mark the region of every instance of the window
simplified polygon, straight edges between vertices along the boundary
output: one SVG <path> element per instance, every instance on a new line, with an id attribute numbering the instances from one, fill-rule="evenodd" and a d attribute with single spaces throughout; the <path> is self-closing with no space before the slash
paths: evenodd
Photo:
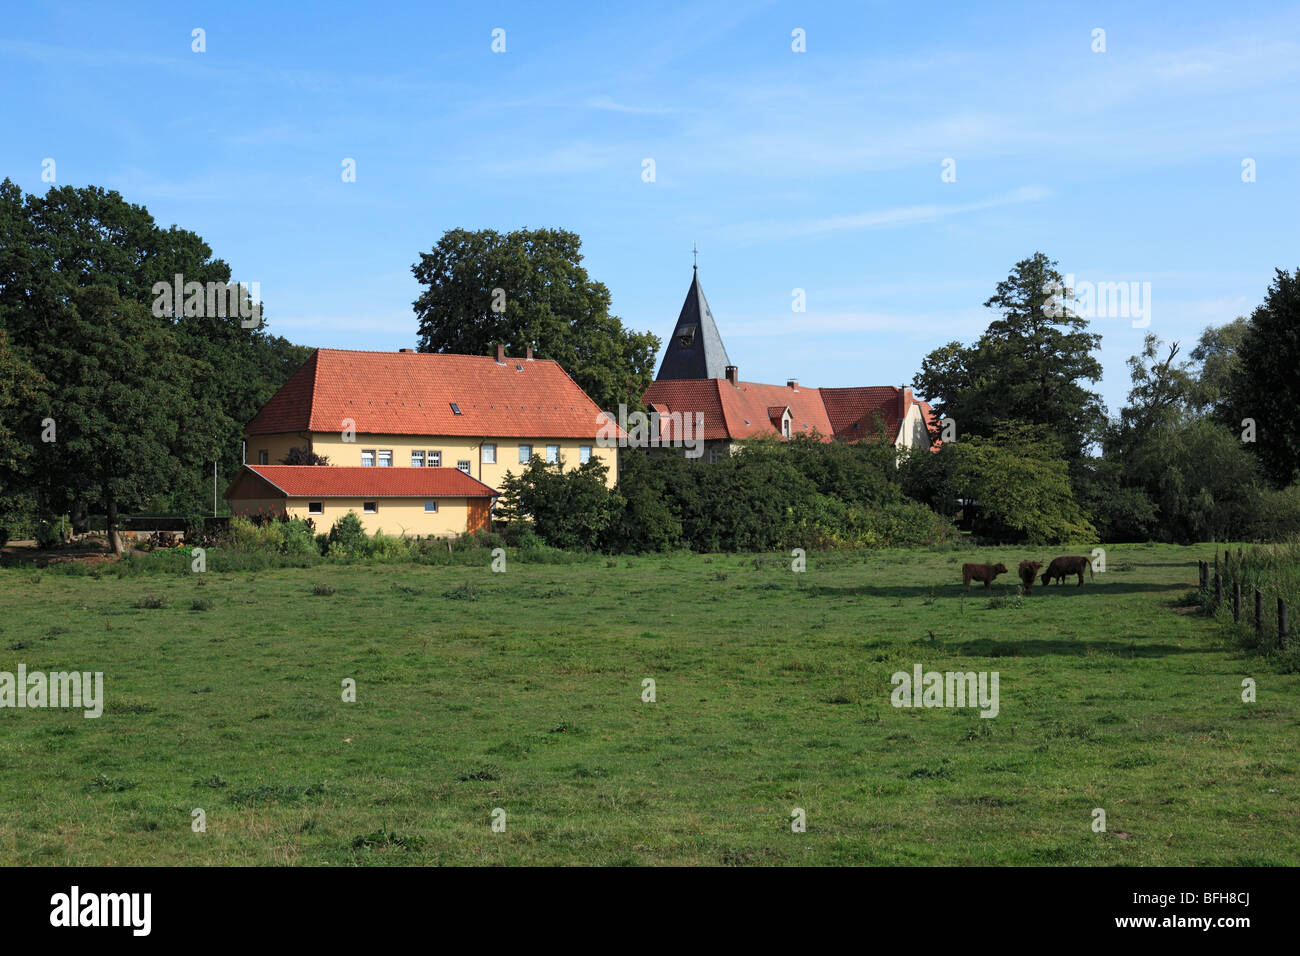
<path id="1" fill-rule="evenodd" d="M 791 422 L 789 418 L 785 418 L 782 423 L 782 430 L 783 436 L 787 439 L 791 439 Z"/>
<path id="2" fill-rule="evenodd" d="M 532 446 L 527 444 L 522 444 L 518 446 L 518 460 L 520 464 L 528 464 L 532 457 Z"/>
<path id="3" fill-rule="evenodd" d="M 314 502 L 308 502 L 308 508 L 309 514 L 319 515 L 323 513 L 323 502 L 316 501 Z"/>
<path id="4" fill-rule="evenodd" d="M 467 460 L 458 460 L 457 467 L 459 470 L 468 475 L 471 473 L 471 461 Z"/>
<path id="5" fill-rule="evenodd" d="M 424 509 L 425 513 L 436 513 L 438 510 L 438 504 L 436 500 L 426 500 L 424 503 Z"/>
<path id="6" fill-rule="evenodd" d="M 365 501 L 363 504 L 363 513 L 368 514 L 377 514 L 377 501 Z"/>
<path id="7" fill-rule="evenodd" d="M 427 463 L 428 467 L 441 467 L 441 452 L 437 450 L 432 450 L 428 452 Z"/>
<path id="8" fill-rule="evenodd" d="M 375 450 L 361 450 L 361 465 L 367 467 L 373 467 L 375 463 Z"/>
<path id="9" fill-rule="evenodd" d="M 697 326 L 693 324 L 680 326 L 676 332 L 679 347 L 685 349 L 691 347 L 694 341 Z"/>
<path id="10" fill-rule="evenodd" d="M 547 463 L 558 463 L 559 459 L 560 446 L 557 444 L 548 444 L 546 447 L 546 459 Z"/>
<path id="11" fill-rule="evenodd" d="M 586 445 L 580 445 L 579 456 L 580 464 L 584 464 L 590 461 L 592 454 L 592 446 Z"/>
<path id="12" fill-rule="evenodd" d="M 266 450 L 260 450 L 258 453 L 258 461 L 259 465 L 269 465 L 269 452 Z"/>
<path id="13" fill-rule="evenodd" d="M 425 459 L 423 450 L 413 450 L 411 453 L 411 467 L 423 467 Z"/>
<path id="14" fill-rule="evenodd" d="M 458 404 L 453 402 L 454 403 L 449 403 L 453 414 L 459 416 L 463 414 L 459 408 Z"/>
<path id="15" fill-rule="evenodd" d="M 379 450 L 377 463 L 379 467 L 392 467 L 393 461 L 393 455 L 392 450 Z"/>
<path id="16" fill-rule="evenodd" d="M 481 464 L 496 464 L 496 445 L 492 443 L 486 443 L 481 446 Z"/>

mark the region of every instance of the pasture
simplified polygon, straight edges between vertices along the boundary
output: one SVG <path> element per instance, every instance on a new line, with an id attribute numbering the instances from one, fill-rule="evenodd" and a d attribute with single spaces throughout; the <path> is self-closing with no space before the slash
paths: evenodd
<path id="1" fill-rule="evenodd" d="M 1297 865 L 1300 861 L 1300 803 L 1296 783 L 1300 676 L 1221 643 L 1215 625 L 1185 603 L 1207 547 L 1112 546 L 1107 571 L 1078 589 L 1072 580 L 1018 598 L 1015 569 L 1022 557 L 1045 562 L 1069 549 L 1027 548 L 810 554 L 806 573 L 791 573 L 789 556 L 684 555 L 591 559 L 567 566 L 509 562 L 503 574 L 483 567 L 357 566 L 115 578 L 0 569 L 0 671 L 103 671 L 106 705 L 99 720 L 75 710 L 0 709 L 0 863 L 49 865 L 796 864 Z M 893 708 L 891 674 L 923 669 L 1000 673 L 999 715 L 986 720 L 974 708 Z M 963 593 L 962 561 L 1004 562 L 1012 573 Z M 1258 702 L 1242 703 L 1242 678 L 1256 679 Z M 791 831 L 793 809 L 806 811 L 807 832 Z M 1105 809 L 1107 832 L 1093 832 L 1093 808 Z M 343 680 L 356 680 L 356 703 L 342 701 Z M 191 830 L 194 809 L 205 811 L 206 833 Z M 505 832 L 492 831 L 493 809 L 505 810 Z M 655 702 L 642 701 L 644 679 L 655 681 Z"/>

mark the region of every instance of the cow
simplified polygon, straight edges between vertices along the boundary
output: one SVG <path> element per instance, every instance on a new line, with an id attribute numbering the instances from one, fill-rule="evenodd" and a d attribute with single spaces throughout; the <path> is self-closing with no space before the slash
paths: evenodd
<path id="1" fill-rule="evenodd" d="M 1018 573 L 1026 595 L 1032 594 L 1032 588 L 1038 571 L 1042 566 L 1042 562 L 1034 562 L 1026 560 L 1020 562 L 1018 569 Z"/>
<path id="2" fill-rule="evenodd" d="M 970 586 L 972 580 L 983 582 L 986 590 L 990 590 L 991 584 L 997 575 L 1008 572 L 1007 568 L 1001 563 L 995 565 L 968 563 L 962 565 L 963 582 L 967 592 L 969 592 Z"/>
<path id="3" fill-rule="evenodd" d="M 1068 575 L 1078 574 L 1078 586 L 1082 587 L 1084 571 L 1087 570 L 1091 579 L 1095 580 L 1092 569 L 1091 560 L 1085 556 L 1060 556 L 1053 559 L 1047 568 L 1042 574 L 1042 583 L 1045 587 L 1054 579 L 1059 580 L 1062 584 Z"/>

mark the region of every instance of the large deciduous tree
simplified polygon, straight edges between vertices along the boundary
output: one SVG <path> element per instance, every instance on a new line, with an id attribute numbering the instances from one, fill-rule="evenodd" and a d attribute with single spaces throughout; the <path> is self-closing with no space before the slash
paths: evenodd
<path id="1" fill-rule="evenodd" d="M 1246 326 L 1237 351 L 1238 362 L 1230 386 L 1230 405 L 1234 415 L 1255 419 L 1257 432 L 1254 448 L 1264 472 L 1278 485 L 1288 484 L 1300 475 L 1300 378 L 1296 371 L 1300 368 L 1300 268 L 1293 275 L 1278 269 L 1263 303 L 1254 310 Z"/>
<path id="2" fill-rule="evenodd" d="M 999 431 L 998 421 L 1013 420 L 1044 426 L 1062 447 L 1069 462 L 1079 464 L 1088 446 L 1098 439 L 1106 419 L 1100 396 L 1084 387 L 1101 379 L 1102 368 L 1092 353 L 1099 347 L 1101 336 L 1087 331 L 1088 322 L 1069 308 L 1070 295 L 1054 262 L 1040 252 L 1017 263 L 984 304 L 1000 313 L 976 343 L 968 347 L 954 341 L 928 354 L 913 385 L 934 404 L 939 415 L 954 419 L 959 437 L 992 436 Z"/>
<path id="3" fill-rule="evenodd" d="M 422 351 L 489 355 L 497 344 L 504 344 L 510 354 L 518 355 L 531 346 L 538 358 L 556 360 L 602 409 L 613 410 L 622 402 L 637 408 L 653 377 L 653 361 L 660 342 L 654 334 L 626 329 L 619 318 L 609 313 L 611 297 L 606 285 L 591 279 L 582 264 L 580 236 L 558 229 L 520 230 L 507 233 L 458 229 L 446 231 L 431 252 L 423 253 L 411 269 L 425 290 L 413 304 L 419 321 L 418 347 Z"/>
<path id="4" fill-rule="evenodd" d="M 43 196 L 26 195 L 8 179 L 0 183 L 0 325 L 16 358 L 5 369 L 31 366 L 39 378 L 39 404 L 55 421 L 60 439 L 69 434 L 62 426 L 82 418 L 101 431 L 124 433 L 141 422 L 131 417 L 141 411 L 119 392 L 112 396 L 126 417 L 99 416 L 92 402 L 110 398 L 106 385 L 95 396 L 86 389 L 100 379 L 98 369 L 112 369 L 143 390 L 139 400 L 184 426 L 165 443 L 177 467 L 160 470 L 127 454 L 113 460 L 120 473 L 110 482 L 87 480 L 88 463 L 71 460 L 59 447 L 41 449 L 40 431 L 25 426 L 18 435 L 28 455 L 45 461 L 30 487 L 0 471 L 0 497 L 13 497 L 15 488 L 32 492 L 39 512 L 71 507 L 76 524 L 89 508 L 138 507 L 146 487 L 151 506 L 187 513 L 199 512 L 207 500 L 213 460 L 227 477 L 239 468 L 242 427 L 311 351 L 266 334 L 264 327 L 245 328 L 239 316 L 154 312 L 154 283 L 172 284 L 179 273 L 184 282 L 229 284 L 232 272 L 196 233 L 176 227 L 160 228 L 144 207 L 127 202 L 119 193 L 95 187 L 56 187 Z M 79 437 L 85 449 L 108 447 L 111 434 Z M 169 385 L 178 371 L 188 375 L 182 395 Z M 142 363 L 138 374 L 120 366 L 127 356 Z M 125 327 L 135 330 L 131 342 L 122 338 Z M 142 341 L 155 351 L 139 351 Z M 86 356 L 100 357 L 88 367 Z"/>

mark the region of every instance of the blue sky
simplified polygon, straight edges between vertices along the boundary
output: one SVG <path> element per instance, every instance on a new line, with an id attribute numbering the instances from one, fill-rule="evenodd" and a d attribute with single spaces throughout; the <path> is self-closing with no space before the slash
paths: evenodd
<path id="1" fill-rule="evenodd" d="M 1276 267 L 1300 267 L 1300 5 L 1289 4 L 678 3 L 674 4 L 201 3 L 8 5 L 0 25 L 0 175 L 43 193 L 42 160 L 53 157 L 58 184 L 102 185 L 203 236 L 242 281 L 260 281 L 270 331 L 308 345 L 387 350 L 415 344 L 413 262 L 448 228 L 566 227 L 582 235 L 587 270 L 612 290 L 614 311 L 629 325 L 668 337 L 689 284 L 692 241 L 700 245 L 700 276 L 730 355 L 746 380 L 837 386 L 908 383 L 928 351 L 954 339 L 972 341 L 992 317 L 981 305 L 1015 261 L 1042 250 L 1081 280 L 1151 283 L 1151 332 L 1189 345 L 1203 327 L 1246 314 L 1261 300 Z M 1126 362 L 1145 333 L 1126 318 L 1099 318 L 1106 404 L 1116 411 L 1128 388 Z M 206 30 L 206 53 L 191 52 L 193 28 Z M 356 159 L 356 182 L 341 181 L 343 159 Z M 794 288 L 806 290 L 806 312 L 791 311 Z M 806 31 L 806 53 L 791 51 L 794 29 Z M 1244 158 L 1256 161 L 1256 182 L 1241 181 Z M 493 29 L 505 30 L 505 53 L 491 51 Z M 943 160 L 955 160 L 956 181 L 942 182 Z M 1095 28 L 1105 29 L 1105 53 L 1093 52 Z M 644 159 L 655 160 L 655 182 L 642 181 Z"/>

